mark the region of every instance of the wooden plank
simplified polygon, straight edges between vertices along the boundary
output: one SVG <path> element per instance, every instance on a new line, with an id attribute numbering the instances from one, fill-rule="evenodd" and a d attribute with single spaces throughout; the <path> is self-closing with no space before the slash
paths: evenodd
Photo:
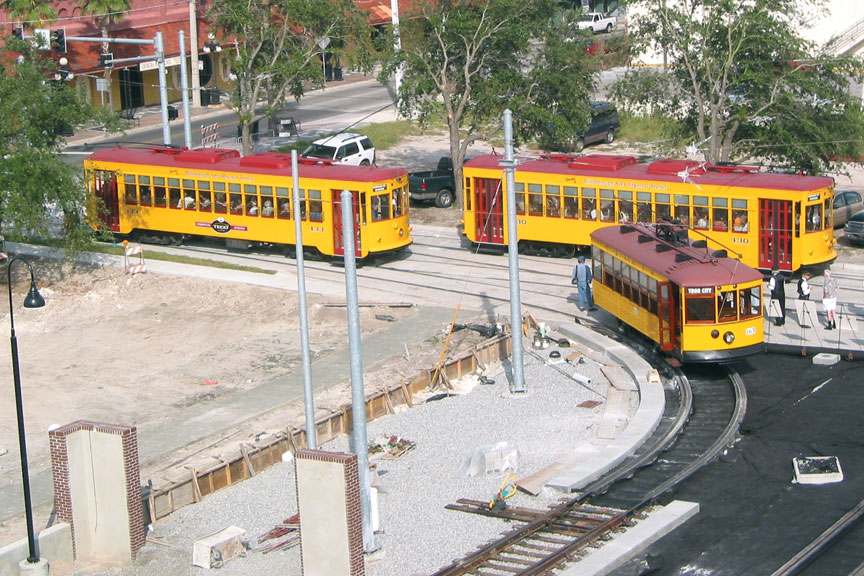
<path id="1" fill-rule="evenodd" d="M 620 390 L 637 391 L 638 387 L 630 373 L 620 366 L 601 366 L 601 370 L 607 378 L 612 386 Z"/>

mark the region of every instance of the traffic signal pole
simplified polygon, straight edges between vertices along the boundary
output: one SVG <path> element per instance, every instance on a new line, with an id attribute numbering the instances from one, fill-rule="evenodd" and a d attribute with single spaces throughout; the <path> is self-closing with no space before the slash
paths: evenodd
<path id="1" fill-rule="evenodd" d="M 158 31 L 152 40 L 96 37 L 83 37 L 65 36 L 66 43 L 71 41 L 80 42 L 94 42 L 110 44 L 123 44 L 150 45 L 154 46 L 155 55 L 118 59 L 114 59 L 112 54 L 106 54 L 100 55 L 100 64 L 105 67 L 112 66 L 116 63 L 131 63 L 156 61 L 158 66 L 159 86 L 163 134 L 163 141 L 166 146 L 172 146 L 168 113 L 166 75 L 162 34 Z"/>

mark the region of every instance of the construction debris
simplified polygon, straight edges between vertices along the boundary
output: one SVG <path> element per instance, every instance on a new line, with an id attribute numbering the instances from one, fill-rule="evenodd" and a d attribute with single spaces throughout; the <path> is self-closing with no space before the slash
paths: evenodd
<path id="1" fill-rule="evenodd" d="M 246 547 L 243 542 L 247 531 L 235 526 L 230 526 L 206 537 L 195 541 L 193 547 L 193 565 L 205 568 L 219 568 L 226 562 L 238 556 L 245 556 Z"/>
<path id="2" fill-rule="evenodd" d="M 296 545 L 300 543 L 300 519 L 299 514 L 295 514 L 277 525 L 272 529 L 266 533 L 258 537 L 258 545 L 257 550 L 264 554 Z M 269 540 L 274 541 L 264 546 L 260 544 Z"/>
<path id="3" fill-rule="evenodd" d="M 415 448 L 416 444 L 409 440 L 394 435 L 392 436 L 383 436 L 379 437 L 370 444 L 369 451 L 370 456 L 377 456 L 382 459 L 389 460 L 398 459 Z"/>

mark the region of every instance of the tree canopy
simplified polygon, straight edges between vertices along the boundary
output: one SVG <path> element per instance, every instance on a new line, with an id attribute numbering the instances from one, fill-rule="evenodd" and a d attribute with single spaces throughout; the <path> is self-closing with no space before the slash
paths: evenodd
<path id="1" fill-rule="evenodd" d="M 229 60 L 237 88 L 230 95 L 229 106 L 237 112 L 241 128 L 244 155 L 252 151 L 251 127 L 254 122 L 270 115 L 272 111 L 282 106 L 289 97 L 300 98 L 309 84 L 323 84 L 324 79 L 320 57 L 323 46 L 333 59 L 354 59 L 359 67 L 368 67 L 371 41 L 369 24 L 364 14 L 356 8 L 352 0 L 275 0 L 268 2 L 249 2 L 245 0 L 214 0 L 210 13 L 211 22 L 218 31 L 217 36 L 225 41 L 236 41 L 236 45 L 221 53 Z"/>
<path id="2" fill-rule="evenodd" d="M 461 193 L 461 170 L 467 148 L 478 138 L 498 129 L 502 112 L 509 107 L 513 112 L 518 136 L 525 138 L 548 134 L 550 129 L 557 135 L 587 126 L 588 106 L 594 83 L 582 43 L 571 41 L 580 33 L 567 26 L 568 18 L 561 20 L 557 1 L 514 2 L 510 0 L 431 0 L 415 4 L 415 12 L 403 14 L 400 36 L 402 48 L 393 52 L 382 72 L 383 79 L 401 70 L 402 80 L 398 96 L 400 112 L 407 117 L 416 117 L 422 124 L 443 119 L 448 128 L 456 182 Z M 456 198 L 461 207 L 462 196 L 459 192 Z"/>
<path id="3" fill-rule="evenodd" d="M 64 213 L 65 228 L 62 232 L 67 246 L 75 248 L 87 242 L 91 234 L 82 221 L 87 199 L 86 192 L 80 182 L 80 167 L 64 163 L 59 155 L 63 140 L 61 127 L 79 125 L 97 113 L 77 98 L 75 92 L 63 82 L 51 81 L 56 63 L 46 58 L 28 42 L 9 39 L 0 51 L 0 115 L 4 120 L 0 125 L 0 217 L 5 234 L 13 230 L 16 234 L 48 237 L 53 213 Z"/>
<path id="4" fill-rule="evenodd" d="M 812 9 L 818 9 L 816 0 L 753 0 L 745 3 L 725 0 L 637 0 L 630 5 L 632 32 L 641 47 L 663 55 L 669 69 L 631 69 L 616 89 L 617 99 L 632 110 L 654 112 L 672 120 L 680 135 L 694 143 L 708 162 L 758 160 L 813 173 L 823 171 L 834 159 L 861 156 L 864 133 L 860 104 L 849 92 L 849 81 L 862 67 L 854 58 L 832 55 L 832 46 L 819 46 L 803 39 L 800 33 Z"/>

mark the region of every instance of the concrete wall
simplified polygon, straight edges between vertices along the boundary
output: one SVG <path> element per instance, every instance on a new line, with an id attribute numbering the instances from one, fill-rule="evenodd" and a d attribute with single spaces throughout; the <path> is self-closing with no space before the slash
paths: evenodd
<path id="1" fill-rule="evenodd" d="M 60 560 L 69 562 L 73 560 L 72 534 L 70 525 L 66 523 L 59 523 L 37 534 L 37 550 L 41 558 L 46 559 L 49 563 Z M 28 557 L 28 543 L 26 538 L 13 543 L 0 548 L 0 576 L 19 576 L 19 563 Z"/>

